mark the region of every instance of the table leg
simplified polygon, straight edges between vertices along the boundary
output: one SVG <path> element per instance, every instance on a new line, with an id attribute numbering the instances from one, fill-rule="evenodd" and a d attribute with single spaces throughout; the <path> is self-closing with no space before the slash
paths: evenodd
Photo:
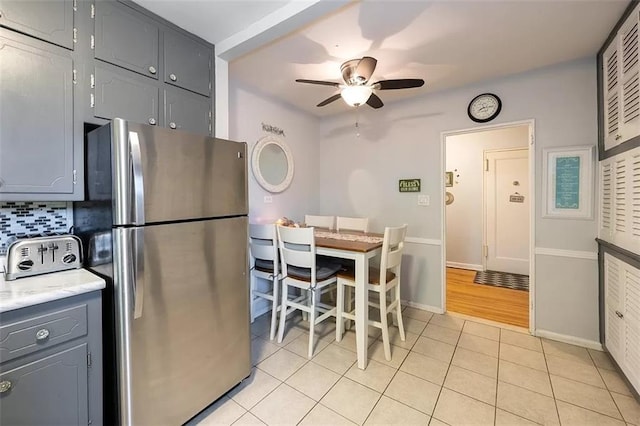
<path id="1" fill-rule="evenodd" d="M 365 369 L 367 365 L 368 322 L 368 292 L 367 288 L 369 268 L 367 257 L 363 254 L 357 256 L 355 260 L 355 280 L 356 284 L 355 295 L 356 335 L 358 368 Z"/>

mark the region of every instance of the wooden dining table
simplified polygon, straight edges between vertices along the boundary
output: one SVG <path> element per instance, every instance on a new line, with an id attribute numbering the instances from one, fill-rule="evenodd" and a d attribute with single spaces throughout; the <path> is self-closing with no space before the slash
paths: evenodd
<path id="1" fill-rule="evenodd" d="M 368 295 L 367 284 L 369 280 L 369 260 L 381 253 L 383 234 L 348 232 L 339 232 L 324 230 L 316 227 L 315 234 L 316 253 L 320 255 L 343 259 L 349 259 L 355 261 L 355 318 L 357 357 L 357 361 L 359 369 L 365 369 L 367 365 L 368 318 Z"/>

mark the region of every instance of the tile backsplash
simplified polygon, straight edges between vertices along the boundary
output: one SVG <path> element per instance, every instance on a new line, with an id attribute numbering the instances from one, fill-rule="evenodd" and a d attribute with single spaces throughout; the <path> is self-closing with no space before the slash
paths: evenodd
<path id="1" fill-rule="evenodd" d="M 40 234 L 59 233 L 67 233 L 73 224 L 73 218 L 72 203 L 64 202 L 0 202 L 0 256 L 5 255 L 8 247 L 8 240 L 12 237 L 22 237 Z"/>

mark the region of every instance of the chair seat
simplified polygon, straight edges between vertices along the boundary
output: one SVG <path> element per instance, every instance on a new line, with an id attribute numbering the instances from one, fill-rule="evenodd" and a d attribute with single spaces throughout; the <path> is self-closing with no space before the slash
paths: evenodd
<path id="1" fill-rule="evenodd" d="M 369 283 L 373 285 L 380 285 L 380 269 L 369 266 Z M 338 274 L 338 278 L 346 279 L 348 280 L 355 281 L 355 269 L 349 268 L 342 268 Z M 386 281 L 389 282 L 395 278 L 395 274 L 387 270 Z"/>
<path id="2" fill-rule="evenodd" d="M 316 265 L 316 281 L 323 281 L 336 274 L 340 269 L 342 265 L 331 263 L 324 263 Z M 311 280 L 311 269 L 293 266 L 289 265 L 287 269 L 287 274 L 289 277 L 303 281 L 310 282 Z"/>
<path id="3" fill-rule="evenodd" d="M 259 271 L 269 273 L 273 273 L 274 269 L 273 261 L 260 259 L 255 259 L 255 261 L 254 268 Z"/>

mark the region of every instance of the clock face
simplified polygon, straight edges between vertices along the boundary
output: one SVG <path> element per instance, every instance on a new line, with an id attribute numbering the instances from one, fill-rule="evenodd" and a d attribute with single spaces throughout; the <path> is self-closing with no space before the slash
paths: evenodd
<path id="1" fill-rule="evenodd" d="M 471 102 L 468 107 L 468 115 L 473 121 L 482 123 L 487 122 L 495 118 L 499 113 L 501 109 L 501 100 L 496 95 L 487 93 L 476 96 Z"/>

